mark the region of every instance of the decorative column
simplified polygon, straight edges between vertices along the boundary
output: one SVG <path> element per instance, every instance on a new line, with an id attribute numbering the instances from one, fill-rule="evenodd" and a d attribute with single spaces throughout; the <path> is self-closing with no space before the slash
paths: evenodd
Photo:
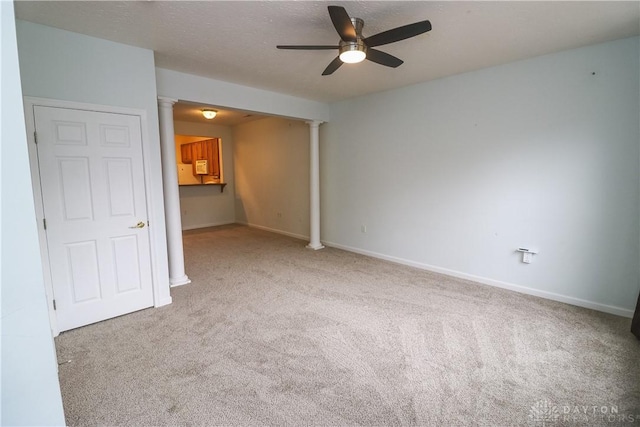
<path id="1" fill-rule="evenodd" d="M 187 284 L 191 282 L 185 273 L 179 193 L 173 118 L 173 105 L 178 100 L 164 97 L 158 97 L 159 113 L 160 135 L 162 162 L 163 187 L 168 254 L 168 260 L 170 284 L 172 287 Z"/>
<path id="2" fill-rule="evenodd" d="M 314 250 L 318 250 L 324 248 L 320 241 L 320 192 L 319 169 L 319 125 L 323 122 L 319 121 L 311 121 L 306 123 L 310 126 L 310 242 L 306 247 Z"/>

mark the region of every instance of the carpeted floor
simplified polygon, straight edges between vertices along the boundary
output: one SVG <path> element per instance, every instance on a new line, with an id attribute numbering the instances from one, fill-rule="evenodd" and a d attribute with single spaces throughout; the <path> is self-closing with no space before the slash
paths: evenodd
<path id="1" fill-rule="evenodd" d="M 453 425 L 640 425 L 640 342 L 629 332 L 630 320 L 406 267 L 331 248 L 317 251 L 306 250 L 302 241 L 242 226 L 227 226 L 186 232 L 184 240 L 187 272 L 193 283 L 172 290 L 173 304 L 159 309 L 150 309 L 64 333 L 55 342 L 60 364 L 60 379 L 68 425 L 276 425 L 281 426 L 412 425 L 432 426 Z"/>

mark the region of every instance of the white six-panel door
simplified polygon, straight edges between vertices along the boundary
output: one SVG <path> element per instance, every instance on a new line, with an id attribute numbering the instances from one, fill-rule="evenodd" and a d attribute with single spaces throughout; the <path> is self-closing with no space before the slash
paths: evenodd
<path id="1" fill-rule="evenodd" d="M 150 250 L 145 193 L 140 118 L 135 116 L 52 107 L 34 106 L 37 148 L 46 230 L 46 236 L 58 328 L 63 331 L 153 306 Z"/>

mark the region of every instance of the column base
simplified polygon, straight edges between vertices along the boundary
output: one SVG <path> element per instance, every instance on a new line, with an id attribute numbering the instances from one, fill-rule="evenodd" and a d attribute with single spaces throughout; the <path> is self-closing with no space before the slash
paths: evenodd
<path id="1" fill-rule="evenodd" d="M 308 243 L 310 244 L 306 245 L 306 248 L 314 250 L 319 250 L 324 248 L 326 247 L 319 243 L 317 244 Z"/>
<path id="2" fill-rule="evenodd" d="M 188 277 L 189 276 L 185 275 L 179 278 L 170 278 L 170 287 L 175 287 L 188 284 L 192 282 L 191 281 Z"/>

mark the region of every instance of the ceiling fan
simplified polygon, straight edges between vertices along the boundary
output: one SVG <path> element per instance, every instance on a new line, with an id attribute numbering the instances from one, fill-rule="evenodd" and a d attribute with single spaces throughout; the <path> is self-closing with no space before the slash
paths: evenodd
<path id="1" fill-rule="evenodd" d="M 382 65 L 395 68 L 401 65 L 403 61 L 396 57 L 372 48 L 379 46 L 392 43 L 422 34 L 431 30 L 431 24 L 428 20 L 422 21 L 385 31 L 366 38 L 362 36 L 364 21 L 359 18 L 350 18 L 345 9 L 340 6 L 328 6 L 328 11 L 333 24 L 341 39 L 338 45 L 278 45 L 277 49 L 310 50 L 322 50 L 339 49 L 339 54 L 323 71 L 322 76 L 333 74 L 343 63 L 357 63 L 366 59 Z"/>

